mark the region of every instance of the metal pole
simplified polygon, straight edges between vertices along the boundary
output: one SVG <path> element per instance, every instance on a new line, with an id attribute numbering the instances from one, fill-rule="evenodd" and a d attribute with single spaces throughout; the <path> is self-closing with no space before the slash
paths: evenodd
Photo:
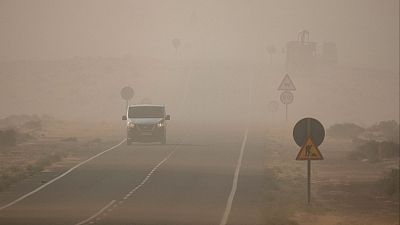
<path id="1" fill-rule="evenodd" d="M 308 167 L 307 165 L 308 174 L 307 189 L 307 203 L 310 204 L 311 194 L 311 161 L 310 159 L 306 160 L 308 161 Z"/>
<path id="2" fill-rule="evenodd" d="M 285 104 L 286 108 L 286 123 L 288 120 L 288 104 Z"/>
<path id="3" fill-rule="evenodd" d="M 127 111 L 129 106 L 129 103 L 127 99 L 126 102 L 126 110 L 124 111 Z"/>
<path id="4" fill-rule="evenodd" d="M 310 204 L 311 198 L 311 161 L 308 155 L 307 166 L 307 203 Z M 310 124 L 310 119 L 307 119 L 307 139 L 310 138 L 311 134 L 310 129 L 311 129 Z"/>

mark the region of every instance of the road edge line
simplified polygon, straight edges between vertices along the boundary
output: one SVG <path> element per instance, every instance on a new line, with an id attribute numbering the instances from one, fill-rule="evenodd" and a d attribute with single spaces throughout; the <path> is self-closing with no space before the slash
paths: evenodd
<path id="1" fill-rule="evenodd" d="M 244 153 L 244 150 L 246 145 L 248 133 L 248 129 L 246 129 L 242 143 L 240 153 L 235 171 L 234 176 L 232 187 L 230 194 L 228 198 L 225 210 L 222 218 L 220 222 L 220 225 L 225 225 L 227 224 L 232 205 L 236 193 L 239 174 L 240 170 Z"/>
<path id="2" fill-rule="evenodd" d="M 30 192 L 25 194 L 13 201 L 7 204 L 0 207 L 0 211 L 1 211 L 15 204 L 32 195 L 36 193 L 49 185 L 62 178 L 81 166 L 100 156 L 107 152 L 112 150 L 116 148 L 122 144 L 127 140 L 125 138 L 124 140 L 108 149 L 105 150 L 79 163 L 66 171 L 60 175 L 54 178 L 46 183 L 42 185 Z"/>

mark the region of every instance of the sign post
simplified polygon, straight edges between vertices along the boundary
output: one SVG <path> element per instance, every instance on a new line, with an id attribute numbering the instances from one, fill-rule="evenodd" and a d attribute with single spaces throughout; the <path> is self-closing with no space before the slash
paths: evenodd
<path id="1" fill-rule="evenodd" d="M 126 111 L 128 108 L 129 104 L 129 100 L 133 98 L 134 94 L 134 91 L 131 87 L 127 86 L 123 88 L 122 88 L 120 93 L 122 98 L 126 101 Z"/>
<path id="2" fill-rule="evenodd" d="M 172 40 L 172 44 L 175 49 L 176 58 L 178 58 L 178 47 L 179 47 L 181 43 L 180 39 L 176 38 L 175 38 Z"/>
<path id="3" fill-rule="evenodd" d="M 291 91 L 295 91 L 296 89 L 293 82 L 289 76 L 290 75 L 286 74 L 283 79 L 278 89 L 279 91 L 283 91 L 280 96 L 280 99 L 283 104 L 285 104 L 286 112 L 285 116 L 286 120 L 287 122 L 288 120 L 288 104 L 290 104 L 293 102 L 294 98 L 294 96 Z"/>
<path id="4" fill-rule="evenodd" d="M 284 104 L 285 104 L 286 111 L 286 115 L 285 117 L 287 122 L 288 118 L 288 104 L 291 104 L 292 103 L 294 99 L 294 95 L 289 91 L 285 91 L 281 93 L 280 98 L 281 102 Z"/>
<path id="5" fill-rule="evenodd" d="M 270 101 L 267 106 L 268 111 L 271 112 L 272 115 L 271 119 L 272 117 L 272 121 L 275 121 L 276 120 L 275 116 L 276 118 L 276 111 L 278 111 L 279 107 L 279 103 L 276 101 Z"/>
<path id="6" fill-rule="evenodd" d="M 323 156 L 317 147 L 323 142 L 325 135 L 325 131 L 323 126 L 318 120 L 311 118 L 305 118 L 297 122 L 293 130 L 293 137 L 297 145 L 301 147 L 301 148 L 295 160 L 307 160 L 307 203 L 310 204 L 311 200 L 311 160 L 323 160 Z"/>

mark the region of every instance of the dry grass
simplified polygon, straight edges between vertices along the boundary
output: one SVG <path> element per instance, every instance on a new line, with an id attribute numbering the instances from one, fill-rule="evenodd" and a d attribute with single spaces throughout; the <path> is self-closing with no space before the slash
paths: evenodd
<path id="1" fill-rule="evenodd" d="M 396 195 L 390 195 L 387 190 L 388 182 L 387 175 L 394 168 L 398 169 L 399 165 L 397 159 L 385 159 L 379 162 L 372 163 L 359 160 L 349 160 L 348 155 L 354 148 L 350 140 L 337 140 L 326 138 L 325 142 L 319 147 L 326 160 L 312 162 L 312 205 L 306 205 L 306 162 L 294 160 L 299 147 L 294 144 L 288 129 L 282 127 L 267 134 L 266 149 L 268 157 L 266 157 L 266 168 L 269 172 L 267 177 L 265 213 L 269 219 L 265 224 L 288 224 L 311 225 L 391 225 L 398 224 L 399 212 L 399 203 Z"/>
<path id="2" fill-rule="evenodd" d="M 53 121 L 40 129 L 41 136 L 35 134 L 38 138 L 26 140 L 14 146 L 4 147 L 0 153 L 0 192 L 6 189 L 11 185 L 36 174 L 44 170 L 48 170 L 54 164 L 70 158 L 79 158 L 91 151 L 99 148 L 102 149 L 102 145 L 109 145 L 109 143 L 117 139 L 115 126 L 106 125 L 101 128 L 97 125 L 85 123 L 57 121 Z M 103 139 L 98 138 L 101 134 Z"/>

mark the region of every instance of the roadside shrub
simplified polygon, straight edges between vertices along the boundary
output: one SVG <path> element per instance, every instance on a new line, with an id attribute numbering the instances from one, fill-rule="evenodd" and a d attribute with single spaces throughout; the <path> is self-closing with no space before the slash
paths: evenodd
<path id="1" fill-rule="evenodd" d="M 363 144 L 362 144 L 353 151 L 348 154 L 349 158 L 355 160 L 364 159 L 368 159 L 369 162 L 377 162 L 385 158 L 398 158 L 399 156 L 400 149 L 399 148 L 399 144 L 398 144 L 391 142 L 385 142 L 369 141 Z"/>
<path id="2" fill-rule="evenodd" d="M 67 156 L 67 152 L 54 151 L 54 152 L 45 155 L 33 163 L 25 166 L 13 166 L 0 169 L 0 191 L 5 189 L 11 185 L 20 181 L 28 177 L 40 172 L 49 166 L 56 162 L 60 161 Z"/>
<path id="3" fill-rule="evenodd" d="M 16 144 L 16 133 L 15 131 L 10 129 L 11 130 L 0 131 L 0 146 L 15 146 Z"/>
<path id="4" fill-rule="evenodd" d="M 19 167 L 13 166 L 14 167 L 4 168 L 0 171 L 0 190 L 4 189 L 10 185 L 14 183 L 27 177 L 27 174 L 26 174 L 24 169 Z"/>
<path id="5" fill-rule="evenodd" d="M 359 135 L 365 131 L 365 129 L 353 123 L 344 123 L 342 124 L 335 124 L 328 128 L 327 133 L 330 136 L 334 138 L 341 139 L 350 139 L 355 138 Z"/>
<path id="6" fill-rule="evenodd" d="M 42 121 L 40 120 L 31 120 L 29 121 L 24 124 L 23 125 L 24 128 L 32 129 L 34 130 L 43 128 L 42 127 Z"/>
<path id="7" fill-rule="evenodd" d="M 371 132 L 375 132 L 379 133 L 382 137 L 391 142 L 393 142 L 399 144 L 399 125 L 395 120 L 391 120 L 389 121 L 382 121 L 368 128 L 367 130 Z"/>
<path id="8" fill-rule="evenodd" d="M 398 200 L 399 192 L 399 169 L 392 169 L 384 178 L 382 181 L 382 186 L 386 194 L 387 194 L 394 197 Z"/>

